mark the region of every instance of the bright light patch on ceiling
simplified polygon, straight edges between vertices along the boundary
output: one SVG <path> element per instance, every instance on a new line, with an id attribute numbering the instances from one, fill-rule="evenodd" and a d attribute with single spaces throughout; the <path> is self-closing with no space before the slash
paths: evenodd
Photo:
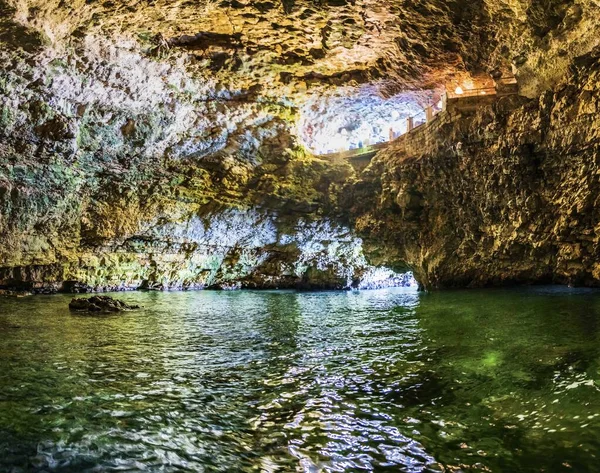
<path id="1" fill-rule="evenodd" d="M 408 117 L 414 117 L 415 125 L 425 120 L 425 106 L 438 102 L 439 96 L 435 98 L 435 92 L 430 91 L 400 94 L 387 99 L 383 98 L 372 88 L 365 88 L 359 91 L 342 91 L 334 96 L 312 98 L 303 108 L 298 125 L 299 136 L 305 146 L 312 152 L 318 155 L 358 148 L 372 144 L 389 141 L 391 137 L 398 137 L 406 131 Z"/>

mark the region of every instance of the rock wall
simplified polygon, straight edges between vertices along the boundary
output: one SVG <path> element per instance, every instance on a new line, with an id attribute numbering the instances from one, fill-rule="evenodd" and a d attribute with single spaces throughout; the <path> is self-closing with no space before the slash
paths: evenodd
<path id="1" fill-rule="evenodd" d="M 425 287 L 440 287 L 550 280 L 595 285 L 595 224 L 596 56 L 584 54 L 598 43 L 596 1 L 450 0 L 285 1 L 281 2 L 211 1 L 109 2 L 41 0 L 0 0 L 0 286 L 29 286 L 41 291 L 61 289 L 82 290 L 220 287 L 304 287 L 335 288 L 398 283 L 391 273 L 370 264 L 414 268 Z M 536 99 L 507 99 L 472 116 L 439 124 L 440 139 L 405 147 L 411 157 L 391 148 L 358 178 L 350 164 L 314 158 L 298 145 L 296 125 L 302 105 L 340 91 L 372 90 L 381 99 L 400 92 L 421 96 L 452 78 L 457 80 L 471 72 L 504 71 L 513 65 L 525 95 Z M 573 62 L 569 78 L 552 93 L 538 94 L 555 84 Z M 368 239 L 368 260 L 356 230 Z"/>
<path id="2" fill-rule="evenodd" d="M 212 287 L 289 287 L 342 288 L 393 283 L 392 274 L 378 272 L 364 260 L 360 239 L 328 217 L 330 188 L 338 187 L 353 171 L 349 164 L 323 162 L 304 153 L 292 133 L 295 108 L 220 88 L 218 83 L 192 77 L 182 62 L 159 62 L 142 54 L 134 41 L 116 42 L 86 37 L 65 49 L 44 48 L 42 52 L 2 51 L 0 61 L 11 65 L 0 72 L 0 286 L 28 286 L 40 291 L 130 289 L 142 287 L 169 289 Z"/>
<path id="3" fill-rule="evenodd" d="M 381 152 L 358 180 L 347 186 L 341 202 L 342 207 L 350 209 L 351 220 L 366 241 L 366 251 L 372 263 L 385 262 L 398 269 L 413 269 L 418 280 L 425 288 L 441 288 L 549 282 L 600 287 L 600 50 L 596 49 L 574 61 L 563 81 L 554 89 L 533 100 L 517 97 L 506 97 L 470 116 L 462 116 L 440 128 L 437 148 L 426 147 L 421 154 L 404 154 L 401 146 Z"/>

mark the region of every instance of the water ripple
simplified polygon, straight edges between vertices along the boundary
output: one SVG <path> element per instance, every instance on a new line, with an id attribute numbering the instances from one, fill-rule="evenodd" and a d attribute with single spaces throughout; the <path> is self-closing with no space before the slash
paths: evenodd
<path id="1" fill-rule="evenodd" d="M 595 471 L 600 440 L 600 336 L 600 296 L 594 291 L 561 291 L 550 288 L 512 291 L 477 291 L 422 295 L 406 289 L 353 293 L 238 292 L 144 293 L 119 294 L 127 302 L 140 304 L 147 309 L 112 317 L 87 317 L 68 313 L 66 296 L 0 301 L 0 472 L 103 472 L 107 471 L 214 472 L 503 471 Z"/>

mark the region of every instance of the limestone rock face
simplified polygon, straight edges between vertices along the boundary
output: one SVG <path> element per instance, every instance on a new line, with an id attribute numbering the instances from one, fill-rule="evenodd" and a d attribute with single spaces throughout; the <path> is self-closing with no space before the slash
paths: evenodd
<path id="1" fill-rule="evenodd" d="M 343 204 L 351 209 L 353 221 L 366 242 L 367 253 L 372 262 L 384 261 L 399 269 L 403 267 L 413 269 L 418 280 L 427 288 L 438 288 L 548 282 L 592 286 L 600 286 L 600 144 L 600 48 L 576 60 L 564 81 L 553 91 L 533 100 L 509 97 L 470 116 L 463 116 L 439 131 L 435 148 L 426 149 L 421 155 L 407 155 L 397 149 L 391 148 L 377 156 L 358 182 L 348 187 Z"/>
<path id="2" fill-rule="evenodd" d="M 326 215 L 329 188 L 343 182 L 352 171 L 351 166 L 326 162 L 307 155 L 298 145 L 293 133 L 292 108 L 218 88 L 215 81 L 205 82 L 192 75 L 179 63 L 164 63 L 144 56 L 132 42 L 130 47 L 88 38 L 68 54 L 49 48 L 34 54 L 24 51 L 3 51 L 3 60 L 12 66 L 3 70 L 0 85 L 0 285 L 31 285 L 38 291 L 61 289 L 78 291 L 135 289 L 142 287 L 168 289 L 215 287 L 292 287 L 343 288 L 360 285 L 361 276 L 373 272 L 362 255 L 360 239 Z"/>
<path id="3" fill-rule="evenodd" d="M 83 35 L 98 37 L 128 37 L 136 40 L 147 54 L 162 60 L 183 54 L 196 74 L 218 78 L 229 89 L 245 89 L 279 98 L 305 92 L 307 88 L 367 82 L 384 78 L 406 84 L 421 84 L 425 75 L 435 82 L 437 75 L 461 66 L 464 60 L 474 63 L 479 52 L 468 45 L 481 41 L 492 29 L 486 6 L 482 0 L 476 2 L 435 0 L 412 2 L 401 0 L 319 1 L 307 0 L 247 1 L 231 0 L 219 1 L 211 0 L 187 1 L 179 0 L 103 2 L 76 0 L 71 2 L 28 0 L 3 0 L 0 4 L 8 25 L 16 32 L 26 32 L 31 40 L 55 45 L 66 44 Z"/>
<path id="4" fill-rule="evenodd" d="M 455 275 L 456 285 L 510 280 L 498 263 L 464 265 L 464 271 L 441 276 L 445 247 L 464 255 L 491 247 L 496 255 L 527 247 L 522 235 L 503 221 L 522 218 L 540 233 L 551 217 L 539 221 L 521 209 L 536 205 L 561 214 L 561 228 L 578 228 L 582 221 L 566 211 L 577 181 L 564 161 L 540 159 L 572 148 L 580 133 L 551 130 L 548 125 L 594 115 L 596 109 L 590 52 L 597 43 L 597 2 L 456 0 L 198 1 L 175 0 L 104 2 L 88 0 L 0 0 L 0 286 L 24 286 L 35 291 L 158 288 L 306 287 L 311 288 L 380 287 L 400 279 L 379 265 L 402 262 L 416 270 L 424 284 L 438 287 Z M 411 107 L 431 99 L 447 79 L 477 72 L 504 72 L 512 67 L 521 82 L 522 94 L 537 98 L 528 104 L 510 103 L 449 127 L 443 140 L 454 149 L 448 161 L 438 160 L 439 151 L 410 162 L 392 152 L 383 155 L 359 179 L 351 165 L 313 157 L 300 143 L 312 120 L 302 110 L 327 110 L 332 132 L 346 123 L 334 120 L 348 104 L 375 103 L 401 93 L 412 98 Z M 548 263 L 547 268 L 566 267 L 564 280 L 587 279 L 595 270 L 573 266 L 575 259 L 586 260 L 586 234 Z M 564 191 L 560 202 L 524 180 L 532 161 L 540 165 Z M 429 212 L 436 202 L 459 202 L 475 196 L 485 202 L 471 215 L 453 208 Z M 532 280 L 555 273 L 529 261 L 538 253 L 524 253 L 522 275 L 530 271 Z M 524 189 L 515 202 L 501 185 L 510 178 Z M 559 83 L 570 64 L 576 64 L 563 88 L 539 95 Z M 370 261 L 355 230 L 368 237 Z M 387 136 L 383 125 L 374 124 L 370 135 Z M 494 238 L 479 243 L 477 231 Z M 470 274 L 483 268 L 489 272 L 476 278 Z M 554 202 L 553 210 L 544 207 L 546 200 Z M 488 162 L 484 170 L 474 164 Z"/>
<path id="5" fill-rule="evenodd" d="M 526 92 L 531 94 L 555 84 L 573 58 L 585 53 L 598 44 L 597 23 L 600 7 L 596 1 L 528 0 L 301 0 L 256 1 L 240 0 L 176 0 L 103 2 L 87 0 L 0 0 L 1 42 L 18 45 L 31 50 L 44 46 L 69 47 L 84 37 L 111 38 L 116 42 L 134 40 L 145 53 L 161 61 L 183 56 L 195 75 L 218 80 L 224 88 L 280 98 L 295 98 L 322 87 L 381 82 L 387 92 L 440 85 L 448 75 L 471 70 L 490 70 L 514 65 Z"/>

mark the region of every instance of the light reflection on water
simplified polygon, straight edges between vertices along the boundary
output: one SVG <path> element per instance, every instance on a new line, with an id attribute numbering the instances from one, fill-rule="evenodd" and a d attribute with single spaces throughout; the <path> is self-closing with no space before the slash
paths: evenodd
<path id="1" fill-rule="evenodd" d="M 341 293 L 247 292 L 142 293 L 118 294 L 118 298 L 143 305 L 145 309 L 123 315 L 90 317 L 68 313 L 68 296 L 0 299 L 0 471 L 195 471 L 328 471 L 432 471 L 596 471 L 600 432 L 600 360 L 598 340 L 599 292 L 536 288 L 421 294 L 408 289 Z"/>

